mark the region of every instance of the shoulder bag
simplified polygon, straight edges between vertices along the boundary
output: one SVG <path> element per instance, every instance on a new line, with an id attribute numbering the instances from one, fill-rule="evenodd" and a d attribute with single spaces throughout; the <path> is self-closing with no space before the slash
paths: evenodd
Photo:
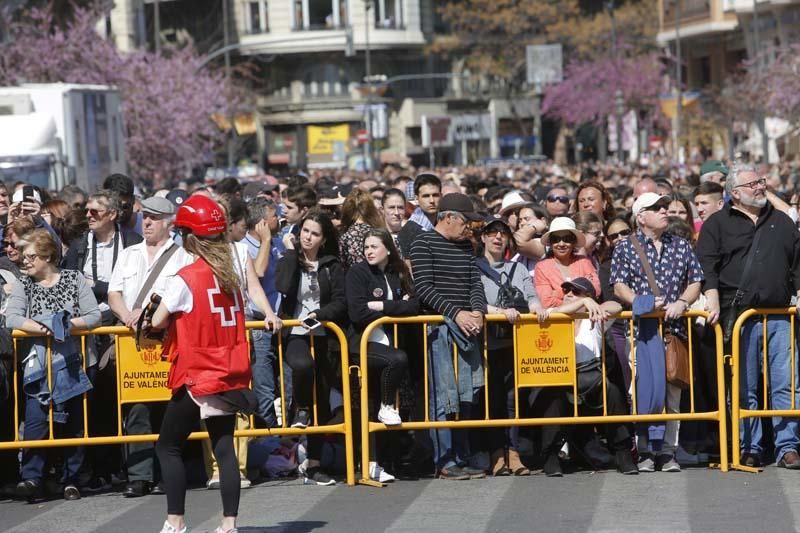
<path id="1" fill-rule="evenodd" d="M 690 388 L 690 375 L 688 351 L 686 342 L 665 329 L 663 336 L 665 355 L 666 378 L 667 382 L 682 389 Z M 661 297 L 661 292 L 657 284 L 653 270 L 641 245 L 636 234 L 629 236 L 631 243 L 639 257 L 646 275 L 649 286 L 655 297 Z"/>

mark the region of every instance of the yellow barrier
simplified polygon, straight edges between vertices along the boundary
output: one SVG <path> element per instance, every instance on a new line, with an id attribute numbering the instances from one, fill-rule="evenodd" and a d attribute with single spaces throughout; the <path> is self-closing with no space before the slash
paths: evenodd
<path id="1" fill-rule="evenodd" d="M 629 321 L 632 365 L 632 414 L 622 415 L 607 415 L 606 383 L 603 378 L 603 416 L 578 416 L 578 402 L 574 401 L 573 416 L 552 418 L 519 418 L 519 396 L 515 394 L 515 418 L 489 419 L 489 383 L 488 346 L 485 334 L 483 351 L 485 412 L 484 419 L 433 421 L 429 420 L 428 367 L 428 340 L 427 325 L 444 323 L 443 317 L 436 315 L 412 317 L 383 317 L 369 324 L 362 333 L 360 348 L 360 366 L 352 368 L 359 374 L 361 397 L 361 478 L 358 483 L 373 486 L 385 486 L 369 478 L 370 433 L 395 430 L 418 430 L 448 428 L 455 429 L 576 424 L 663 422 L 676 420 L 717 422 L 719 429 L 720 451 L 720 470 L 728 471 L 726 416 L 722 345 L 722 331 L 719 325 L 715 325 L 718 403 L 714 411 L 696 412 L 693 374 L 690 374 L 690 412 L 684 413 L 637 414 L 636 397 L 636 357 L 634 347 L 635 340 L 633 335 L 634 325 L 630 311 L 615 316 Z M 369 420 L 369 387 L 367 353 L 367 345 L 370 335 L 375 328 L 387 324 L 395 325 L 395 347 L 397 347 L 397 326 L 401 324 L 421 324 L 423 337 L 424 421 L 413 421 L 391 426 Z M 514 328 L 514 344 L 515 388 L 526 385 L 520 384 L 519 361 L 520 347 L 517 339 L 520 325 L 536 323 L 535 315 L 525 314 Z M 693 373 L 693 358 L 691 320 L 698 317 L 708 318 L 707 312 L 691 311 L 683 315 L 689 327 L 689 369 Z M 547 323 L 571 321 L 586 315 L 551 314 Z M 570 371 L 572 392 L 577 399 L 577 375 L 573 350 Z M 506 322 L 504 314 L 486 315 L 486 322 Z M 606 377 L 605 356 L 603 352 L 602 363 L 602 376 Z M 646 315 L 655 318 L 663 318 L 663 313 Z M 454 346 L 454 359 L 458 354 Z M 563 385 L 555 382 L 553 386 Z M 456 382 L 458 377 L 456 365 Z"/>
<path id="2" fill-rule="evenodd" d="M 125 358 L 135 356 L 128 352 L 117 351 L 117 389 L 118 397 L 117 408 L 118 422 L 117 435 L 90 437 L 87 403 L 87 395 L 83 394 L 83 426 L 84 436 L 80 438 L 55 438 L 53 431 L 53 407 L 51 402 L 49 418 L 49 436 L 47 440 L 20 440 L 19 430 L 20 394 L 19 363 L 17 355 L 17 339 L 38 336 L 15 330 L 13 334 L 14 340 L 14 368 L 13 379 L 14 411 L 14 441 L 0 442 L 0 450 L 9 449 L 93 445 L 108 445 L 143 442 L 152 442 L 158 439 L 158 434 L 142 435 L 122 435 L 122 403 L 161 401 L 169 400 L 169 390 L 154 388 L 153 394 L 132 397 L 122 401 L 125 396 L 122 391 L 124 362 Z M 347 341 L 342 329 L 332 322 L 322 323 L 338 340 L 342 356 L 341 361 L 344 422 L 340 424 L 310 426 L 304 429 L 287 427 L 286 405 L 283 374 L 283 338 L 279 335 L 278 348 L 278 362 L 283 427 L 278 428 L 237 430 L 234 435 L 238 437 L 258 437 L 274 435 L 293 435 L 338 433 L 344 435 L 346 459 L 346 480 L 348 485 L 355 485 L 355 465 L 354 461 L 350 383 L 348 376 Z M 86 354 L 86 335 L 112 334 L 117 336 L 117 347 L 131 346 L 124 341 L 120 346 L 120 338 L 132 338 L 133 332 L 126 327 L 113 326 L 72 332 L 81 338 L 82 353 Z M 51 345 L 48 338 L 47 358 L 48 386 L 52 390 Z M 264 321 L 250 321 L 246 323 L 247 329 L 264 328 Z M 189 439 L 208 439 L 207 432 L 193 432 Z M 287 320 L 282 323 L 288 328 L 302 325 L 299 320 Z M 312 336 L 311 354 L 314 358 L 314 340 Z M 316 398 L 315 394 L 314 411 L 316 421 Z M 87 361 L 84 356 L 84 368 Z"/>
<path id="3" fill-rule="evenodd" d="M 741 464 L 741 444 L 740 431 L 742 419 L 771 416 L 790 417 L 800 417 L 800 411 L 796 404 L 796 385 L 797 363 L 795 356 L 795 323 L 796 307 L 791 308 L 749 309 L 740 314 L 734 325 L 731 337 L 732 375 L 731 393 L 732 445 L 732 468 L 739 470 L 756 473 L 762 469 Z M 762 316 L 762 339 L 767 340 L 767 330 L 768 316 L 788 315 L 790 324 L 790 337 L 789 341 L 790 351 L 789 369 L 793 369 L 790 381 L 791 390 L 790 409 L 770 409 L 769 394 L 769 386 L 768 343 L 762 341 L 763 409 L 752 409 L 743 408 L 740 404 L 741 385 L 740 381 L 741 341 L 741 335 L 745 322 L 755 316 Z"/>

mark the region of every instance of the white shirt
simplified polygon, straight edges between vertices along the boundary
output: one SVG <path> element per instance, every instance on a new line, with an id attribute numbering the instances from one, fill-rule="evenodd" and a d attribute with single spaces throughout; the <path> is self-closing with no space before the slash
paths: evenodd
<path id="1" fill-rule="evenodd" d="M 175 276 L 167 286 L 165 292 L 162 296 L 162 302 L 170 314 L 178 312 L 190 312 L 193 308 L 193 299 L 192 292 L 181 277 Z M 247 281 L 246 273 L 248 253 L 247 245 L 240 243 L 232 243 L 234 254 L 234 267 L 239 277 L 245 293 L 246 293 Z"/>
<path id="2" fill-rule="evenodd" d="M 133 306 L 143 285 L 151 273 L 152 269 L 166 250 L 175 243 L 172 239 L 168 238 L 164 245 L 160 248 L 151 262 L 149 262 L 146 243 L 142 242 L 122 250 L 120 254 L 109 283 L 108 292 L 116 291 L 121 293 L 126 306 L 129 310 L 133 310 Z M 142 306 L 146 305 L 152 293 L 163 295 L 166 289 L 173 281 L 179 270 L 194 261 L 193 257 L 180 246 L 171 256 L 145 297 Z"/>
<path id="3" fill-rule="evenodd" d="M 595 323 L 593 328 L 592 320 L 587 319 L 578 319 L 575 328 L 575 333 L 576 363 L 579 365 L 596 359 L 600 359 L 602 355 L 602 336 L 599 323 Z M 610 328 L 614 321 L 612 320 L 605 320 L 602 327 L 606 331 Z"/>

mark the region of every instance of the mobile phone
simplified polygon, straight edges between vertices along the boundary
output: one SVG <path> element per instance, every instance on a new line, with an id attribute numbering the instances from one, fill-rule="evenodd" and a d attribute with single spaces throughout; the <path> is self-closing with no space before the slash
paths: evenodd
<path id="1" fill-rule="evenodd" d="M 23 202 L 24 201 L 28 201 L 33 198 L 34 198 L 35 190 L 33 186 L 29 185 L 24 185 L 22 189 Z"/>
<path id="2" fill-rule="evenodd" d="M 321 326 L 321 323 L 317 320 L 313 318 L 305 318 L 302 322 L 303 326 L 308 329 L 311 330 Z"/>

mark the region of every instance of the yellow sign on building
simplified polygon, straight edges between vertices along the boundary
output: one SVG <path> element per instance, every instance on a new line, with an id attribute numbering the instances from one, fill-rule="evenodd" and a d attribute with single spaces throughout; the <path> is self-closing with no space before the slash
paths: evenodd
<path id="1" fill-rule="evenodd" d="M 170 363 L 161 359 L 162 346 L 160 344 L 143 348 L 138 352 L 133 337 L 123 336 L 117 336 L 117 356 L 118 376 L 120 384 L 120 403 L 127 403 L 167 401 L 171 398 L 171 392 L 167 387 L 167 382 Z"/>
<path id="2" fill-rule="evenodd" d="M 307 153 L 313 155 L 331 155 L 340 151 L 347 152 L 350 134 L 350 129 L 348 123 L 328 126 L 307 126 L 307 134 L 308 148 Z"/>
<path id="3" fill-rule="evenodd" d="M 541 325 L 537 323 L 525 323 L 517 326 L 517 351 L 518 387 L 573 386 L 576 374 L 575 365 L 575 339 L 573 321 L 565 320 Z"/>

